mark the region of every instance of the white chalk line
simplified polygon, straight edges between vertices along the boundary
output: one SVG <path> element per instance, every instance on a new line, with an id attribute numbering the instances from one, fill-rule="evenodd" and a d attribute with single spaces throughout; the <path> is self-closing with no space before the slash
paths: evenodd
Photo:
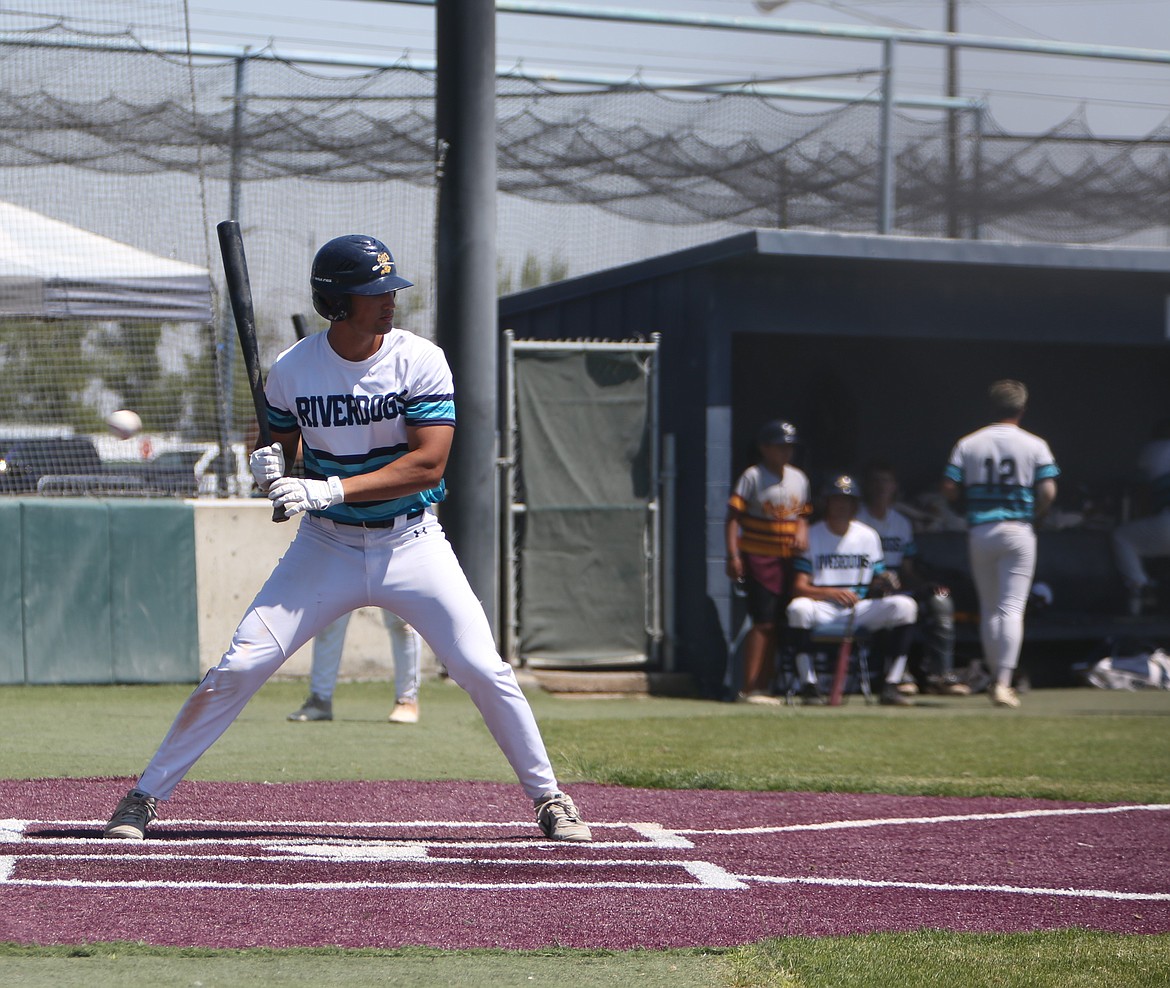
<path id="1" fill-rule="evenodd" d="M 736 877 L 745 882 L 754 882 L 764 884 L 790 884 L 835 887 L 907 889 L 942 892 L 970 892 L 1079 898 L 1089 898 L 1128 901 L 1170 901 L 1170 892 L 1137 893 L 1108 890 L 973 884 L 963 883 L 948 884 L 944 883 L 916 882 L 792 876 L 745 875 Z"/>
<path id="2" fill-rule="evenodd" d="M 878 818 L 828 821 L 815 823 L 718 829 L 677 828 L 674 832 L 681 835 L 742 835 L 872 828 L 876 827 L 975 822 L 988 822 L 1066 816 L 1104 815 L 1141 812 L 1170 812 L 1170 804 L 1130 804 L 1111 807 L 1096 807 L 1044 809 L 915 817 Z"/>
<path id="3" fill-rule="evenodd" d="M 171 889 L 224 889 L 322 891 L 376 889 L 643 889 L 647 890 L 746 889 L 753 885 L 783 884 L 847 888 L 902 889 L 941 892 L 992 893 L 1128 901 L 1170 901 L 1170 892 L 1139 893 L 1112 890 L 1034 887 L 990 884 L 911 882 L 806 876 L 736 875 L 711 862 L 631 859 L 532 858 L 502 859 L 434 857 L 427 853 L 428 845 L 440 849 L 516 848 L 516 841 L 429 842 L 404 839 L 373 844 L 349 838 L 330 840 L 323 836 L 276 839 L 271 834 L 255 838 L 199 838 L 170 840 L 146 853 L 127 853 L 0 856 L 0 885 L 82 888 Z M 682 867 L 697 879 L 696 883 L 654 882 L 418 882 L 234 882 L 153 880 L 97 881 L 74 879 L 20 879 L 13 876 L 19 857 L 55 860 L 150 860 L 287 862 L 299 858 L 316 861 L 411 861 L 432 864 L 554 866 Z M 838 820 L 807 824 L 710 829 L 670 828 L 658 823 L 590 823 L 591 828 L 632 829 L 648 839 L 641 841 L 592 842 L 589 850 L 632 848 L 643 850 L 694 847 L 684 836 L 729 836 L 947 823 L 958 823 L 1170 811 L 1170 804 L 1134 804 L 1117 806 L 1044 809 L 936 816 Z M 449 821 L 219 821 L 182 819 L 165 821 L 163 827 L 197 827 L 312 828 L 317 830 L 494 827 L 531 826 L 527 822 Z M 105 821 L 35 821 L 11 819 L 0 821 L 0 842 L 79 845 L 106 843 L 102 837 L 43 838 L 23 832 L 28 825 L 101 826 Z M 263 846 L 277 855 L 195 855 L 187 857 L 161 853 L 177 846 L 221 846 L 225 844 Z M 524 847 L 565 849 L 564 843 L 534 841 Z"/>

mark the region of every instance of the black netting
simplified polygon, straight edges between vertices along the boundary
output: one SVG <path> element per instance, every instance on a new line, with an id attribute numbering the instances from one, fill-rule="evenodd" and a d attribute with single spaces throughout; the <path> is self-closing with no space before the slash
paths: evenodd
<path id="1" fill-rule="evenodd" d="M 190 100 L 153 98 L 158 91 L 183 92 L 189 87 L 187 59 L 158 53 L 47 46 L 85 40 L 56 26 L 22 35 L 24 42 L 0 44 L 0 167 L 59 164 L 126 174 L 202 171 L 207 179 L 252 182 L 281 178 L 363 183 L 396 179 L 427 186 L 433 182 L 433 74 L 405 66 L 358 73 L 257 58 L 247 62 L 243 109 L 237 128 L 233 98 L 236 68 L 233 60 L 199 62 L 192 73 L 195 113 Z M 722 222 L 746 226 L 873 230 L 879 195 L 879 110 L 872 102 L 811 114 L 751 93 L 695 96 L 633 89 L 567 93 L 511 77 L 498 86 L 499 189 L 535 202 L 589 204 L 638 222 L 679 225 Z M 1142 142 L 1120 144 L 1094 138 L 1080 113 L 1044 135 L 1019 139 L 984 119 L 981 134 L 973 112 L 962 112 L 958 129 L 958 181 L 951 181 L 946 118 L 897 115 L 894 126 L 898 231 L 915 234 L 943 234 L 957 215 L 965 233 L 988 226 L 1037 240 L 1099 242 L 1164 223 L 1170 214 L 1170 120 Z"/>

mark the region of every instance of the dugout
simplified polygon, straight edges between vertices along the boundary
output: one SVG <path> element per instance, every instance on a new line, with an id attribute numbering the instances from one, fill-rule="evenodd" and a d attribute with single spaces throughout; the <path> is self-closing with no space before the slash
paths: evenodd
<path id="1" fill-rule="evenodd" d="M 871 456 L 892 459 L 911 493 L 936 482 L 955 438 L 984 423 L 985 386 L 1000 376 L 1024 379 L 1033 395 L 1025 426 L 1047 437 L 1063 470 L 1058 508 L 1076 512 L 1087 502 L 1119 506 L 1150 424 L 1170 411 L 1170 250 L 982 242 L 756 229 L 703 245 L 507 296 L 499 301 L 499 324 L 520 339 L 646 339 L 660 333 L 660 434 L 672 437 L 677 458 L 672 531 L 674 571 L 667 574 L 674 669 L 692 672 L 706 693 L 717 693 L 735 610 L 724 568 L 723 519 L 730 484 L 754 455 L 752 437 L 761 421 L 782 416 L 798 424 L 804 443 L 797 461 L 816 483 L 833 472 L 856 469 Z M 1114 626 L 1115 578 L 1101 549 L 1108 532 L 1076 536 L 1091 544 L 1077 587 L 1099 586 L 1100 619 L 1064 636 L 1090 640 Z M 1059 576 L 1078 567 L 1078 555 L 1062 548 Z M 1170 632 L 1170 620 L 1142 630 Z"/>

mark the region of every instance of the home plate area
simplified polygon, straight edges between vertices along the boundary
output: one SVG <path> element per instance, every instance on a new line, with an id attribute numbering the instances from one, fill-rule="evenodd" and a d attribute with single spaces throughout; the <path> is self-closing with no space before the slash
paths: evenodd
<path id="1" fill-rule="evenodd" d="M 529 802 L 516 785 L 456 782 L 258 783 L 183 783 L 142 842 L 103 840 L 99 830 L 132 779 L 0 781 L 0 941 L 41 944 L 126 940 L 177 946 L 501 947 L 523 949 L 552 945 L 587 948 L 725 946 L 778 936 L 818 936 L 931 928 L 984 933 L 1079 927 L 1126 933 L 1170 932 L 1170 806 L 1081 804 L 997 798 L 972 799 L 833 794 L 637 790 L 586 784 L 569 787 L 595 834 L 589 845 L 546 842 L 533 822 Z"/>

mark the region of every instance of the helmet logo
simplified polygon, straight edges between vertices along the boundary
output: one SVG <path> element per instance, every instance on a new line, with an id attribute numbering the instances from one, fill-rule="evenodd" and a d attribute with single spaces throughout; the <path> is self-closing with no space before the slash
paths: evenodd
<path id="1" fill-rule="evenodd" d="M 383 276 L 388 275 L 393 273 L 394 265 L 389 254 L 385 252 L 379 252 L 376 257 L 375 267 Z"/>

